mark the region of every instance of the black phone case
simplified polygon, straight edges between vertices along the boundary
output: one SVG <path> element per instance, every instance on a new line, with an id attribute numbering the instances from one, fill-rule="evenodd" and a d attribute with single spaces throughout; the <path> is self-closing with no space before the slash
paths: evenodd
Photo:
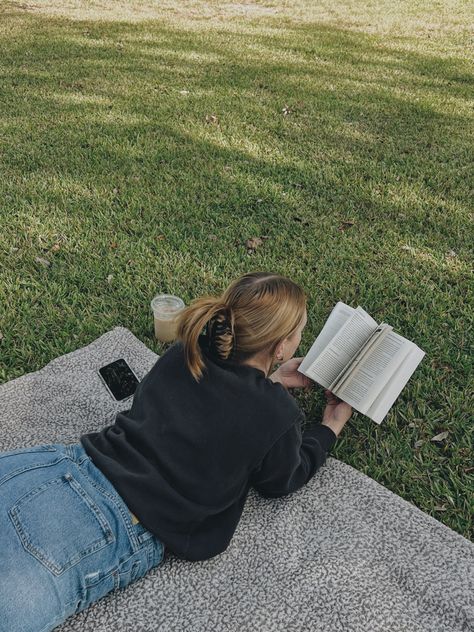
<path id="1" fill-rule="evenodd" d="M 133 395 L 140 381 L 125 360 L 121 358 L 99 369 L 99 375 L 107 389 L 116 401 L 121 401 Z"/>

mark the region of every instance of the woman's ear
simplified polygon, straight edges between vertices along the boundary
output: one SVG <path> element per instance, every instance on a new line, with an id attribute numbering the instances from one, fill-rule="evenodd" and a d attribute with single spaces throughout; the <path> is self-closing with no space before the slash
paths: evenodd
<path id="1" fill-rule="evenodd" d="M 282 362 L 284 358 L 285 350 L 285 341 L 282 341 L 277 347 L 275 353 L 275 357 L 278 362 Z"/>

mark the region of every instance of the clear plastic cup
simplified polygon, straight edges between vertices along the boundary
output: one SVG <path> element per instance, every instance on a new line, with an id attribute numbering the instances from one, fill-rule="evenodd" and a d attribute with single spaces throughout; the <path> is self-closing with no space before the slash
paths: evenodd
<path id="1" fill-rule="evenodd" d="M 176 337 L 176 318 L 180 312 L 184 309 L 185 305 L 183 300 L 176 296 L 168 294 L 159 294 L 152 299 L 151 306 L 154 316 L 154 325 L 155 337 L 162 342 L 172 342 Z"/>

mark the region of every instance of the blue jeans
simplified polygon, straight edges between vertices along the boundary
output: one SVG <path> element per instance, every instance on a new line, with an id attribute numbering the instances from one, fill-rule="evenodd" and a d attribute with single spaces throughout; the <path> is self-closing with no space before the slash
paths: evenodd
<path id="1" fill-rule="evenodd" d="M 93 463 L 81 443 L 40 445 L 0 453 L 0 632 L 49 632 L 72 615 L 78 613 L 113 590 L 122 589 L 142 577 L 151 569 L 161 564 L 165 553 L 164 544 L 140 523 L 133 524 L 130 511 L 109 480 Z"/>

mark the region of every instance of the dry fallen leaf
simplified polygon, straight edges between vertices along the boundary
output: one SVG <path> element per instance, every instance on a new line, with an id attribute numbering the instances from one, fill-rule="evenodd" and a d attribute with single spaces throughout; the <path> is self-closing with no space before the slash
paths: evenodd
<path id="1" fill-rule="evenodd" d="M 247 248 L 255 249 L 264 243 L 260 237 L 253 237 L 248 239 L 247 238 L 246 244 Z"/>
<path id="2" fill-rule="evenodd" d="M 114 249 L 117 248 L 118 245 L 117 242 L 113 241 L 115 242 L 111 242 L 110 245 L 110 247 Z"/>
<path id="3" fill-rule="evenodd" d="M 431 441 L 438 442 L 440 442 L 447 438 L 448 434 L 449 434 L 448 431 L 445 431 L 438 434 L 431 438 Z"/>
<path id="4" fill-rule="evenodd" d="M 36 261 L 46 267 L 49 267 L 51 264 L 51 262 L 46 259 L 37 256 L 36 258 L 35 256 L 35 261 Z"/>
<path id="5" fill-rule="evenodd" d="M 355 222 L 351 221 L 343 221 L 339 227 L 338 228 L 339 231 L 343 231 L 353 226 Z"/>
<path id="6" fill-rule="evenodd" d="M 59 243 L 55 243 L 51 248 L 51 251 L 55 252 L 59 250 L 61 246 L 60 245 Z"/>
<path id="7" fill-rule="evenodd" d="M 161 240 L 165 239 L 165 235 L 161 234 L 156 237 L 157 240 Z"/>
<path id="8" fill-rule="evenodd" d="M 415 442 L 414 447 L 417 448 L 421 447 L 424 443 L 424 441 L 423 440 L 419 440 Z"/>
<path id="9" fill-rule="evenodd" d="M 219 120 L 217 116 L 213 114 L 209 114 L 211 115 L 206 115 L 205 119 L 208 124 L 219 125 Z"/>

